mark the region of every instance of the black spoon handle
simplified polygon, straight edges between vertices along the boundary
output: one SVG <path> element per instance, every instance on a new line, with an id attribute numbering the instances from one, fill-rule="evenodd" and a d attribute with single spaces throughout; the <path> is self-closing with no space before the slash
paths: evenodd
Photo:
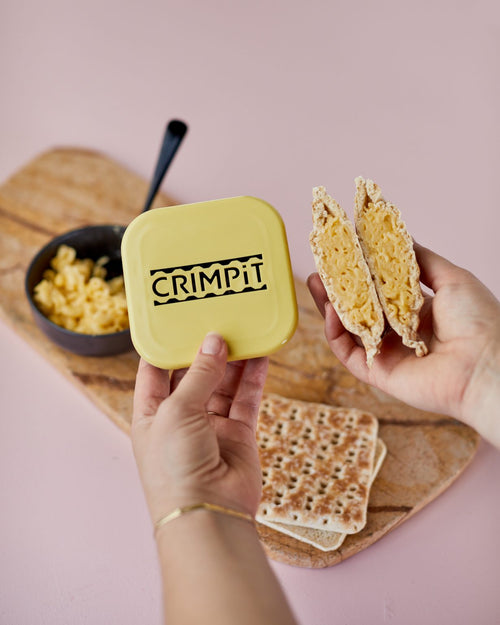
<path id="1" fill-rule="evenodd" d="M 171 120 L 168 124 L 164 135 L 153 178 L 151 182 L 147 197 L 142 212 L 146 212 L 150 208 L 164 177 L 166 172 L 178 149 L 187 131 L 187 125 L 183 122 L 179 120 Z"/>

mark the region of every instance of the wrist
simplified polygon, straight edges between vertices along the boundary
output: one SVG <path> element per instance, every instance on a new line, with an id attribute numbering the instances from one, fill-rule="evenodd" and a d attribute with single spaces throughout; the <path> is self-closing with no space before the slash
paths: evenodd
<path id="1" fill-rule="evenodd" d="M 156 540 L 164 587 L 166 621 L 221 623 L 259 623 L 292 624 L 294 620 L 281 589 L 271 570 L 254 524 L 238 518 L 201 509 L 186 514 L 163 526 L 156 536 Z"/>
<path id="2" fill-rule="evenodd" d="M 462 420 L 476 429 L 478 433 L 491 443 L 500 448 L 500 335 L 487 344 L 475 368 L 469 384 L 464 394 L 459 416 Z"/>
<path id="3" fill-rule="evenodd" d="M 259 503 L 261 494 L 259 488 L 245 489 L 244 484 L 238 490 L 238 497 L 231 496 L 228 488 L 223 485 L 214 485 L 213 488 L 185 484 L 175 488 L 157 488 L 153 491 L 146 492 L 146 497 L 152 521 L 156 523 L 159 519 L 169 514 L 175 509 L 202 503 L 225 507 L 254 517 Z"/>
<path id="4" fill-rule="evenodd" d="M 155 525 L 160 520 L 179 510 L 184 514 L 188 514 L 190 511 L 185 509 L 206 505 L 207 510 L 211 507 L 232 511 L 236 515 L 245 516 L 254 520 L 255 514 L 254 508 L 219 495 L 201 493 L 185 493 L 179 496 L 171 496 L 150 502 L 149 508 L 152 521 Z M 177 517 L 181 514 L 177 512 Z"/>
<path id="5" fill-rule="evenodd" d="M 253 516 L 240 510 L 219 505 L 207 502 L 201 502 L 199 503 L 193 504 L 176 508 L 166 515 L 160 518 L 155 524 L 155 534 L 166 524 L 174 521 L 183 515 L 202 510 L 216 513 L 247 521 L 253 524 L 254 520 Z"/>
<path id="6" fill-rule="evenodd" d="M 247 540 L 259 540 L 255 524 L 251 515 L 239 516 L 239 511 L 235 511 L 236 514 L 227 514 L 207 508 L 199 507 L 194 508 L 176 516 L 164 524 L 157 523 L 154 534 L 159 552 L 168 552 L 171 556 L 175 553 L 184 553 L 188 550 L 194 550 L 206 547 L 206 540 L 211 544 L 221 542 L 230 546 L 234 540 L 241 540 L 243 536 Z"/>

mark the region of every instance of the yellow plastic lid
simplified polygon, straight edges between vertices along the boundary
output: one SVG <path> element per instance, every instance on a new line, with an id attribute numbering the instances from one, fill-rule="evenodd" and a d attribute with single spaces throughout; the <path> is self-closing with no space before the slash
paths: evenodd
<path id="1" fill-rule="evenodd" d="M 292 337 L 297 324 L 297 307 L 285 229 L 281 217 L 273 207 L 261 199 L 245 196 L 206 202 L 154 209 L 140 215 L 127 226 L 122 243 L 122 258 L 132 341 L 138 353 L 151 364 L 168 370 L 188 366 L 193 360 L 207 332 L 219 332 L 228 344 L 230 360 L 251 358 L 272 353 Z"/>

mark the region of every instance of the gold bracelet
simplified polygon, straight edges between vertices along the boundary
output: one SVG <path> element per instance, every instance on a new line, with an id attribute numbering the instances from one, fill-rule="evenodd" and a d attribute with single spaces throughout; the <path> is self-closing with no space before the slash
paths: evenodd
<path id="1" fill-rule="evenodd" d="M 154 533 L 156 533 L 160 527 L 173 520 L 191 511 L 199 509 L 203 509 L 243 519 L 252 523 L 255 521 L 252 515 L 214 504 L 208 503 L 198 503 L 177 508 L 157 521 L 154 526 Z"/>

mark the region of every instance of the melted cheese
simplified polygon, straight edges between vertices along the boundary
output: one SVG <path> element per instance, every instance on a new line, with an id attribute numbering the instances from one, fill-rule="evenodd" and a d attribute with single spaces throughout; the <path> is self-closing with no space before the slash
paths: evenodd
<path id="1" fill-rule="evenodd" d="M 353 245 L 351 232 L 345 224 L 341 223 L 340 219 L 336 216 L 329 215 L 327 222 L 321 232 L 317 234 L 319 244 L 324 254 L 325 271 L 331 280 L 340 305 L 344 310 L 349 311 L 351 320 L 368 328 L 372 327 L 378 321 L 374 306 L 369 294 L 369 283 L 365 274 L 360 267 L 360 262 L 363 262 L 360 250 Z"/>
<path id="2" fill-rule="evenodd" d="M 381 291 L 390 312 L 402 323 L 408 323 L 411 314 L 415 306 L 415 298 L 413 293 L 409 266 L 401 256 L 400 250 L 405 250 L 407 243 L 402 232 L 398 227 L 395 215 L 385 210 L 380 206 L 369 203 L 368 210 L 364 211 L 362 217 L 358 223 L 360 234 L 367 248 L 367 252 L 373 265 L 372 270 L 378 277 L 378 287 Z"/>

